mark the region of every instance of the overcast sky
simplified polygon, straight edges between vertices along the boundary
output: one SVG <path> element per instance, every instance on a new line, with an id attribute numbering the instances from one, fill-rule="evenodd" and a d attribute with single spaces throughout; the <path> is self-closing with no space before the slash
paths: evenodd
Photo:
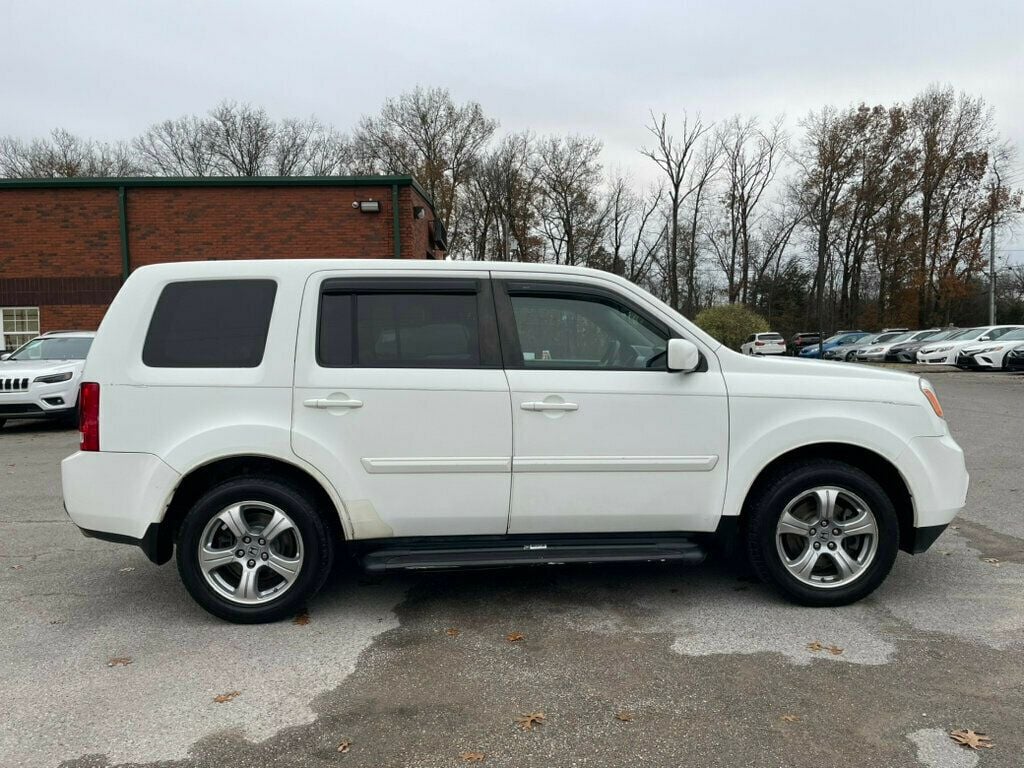
<path id="1" fill-rule="evenodd" d="M 475 100 L 507 130 L 594 134 L 605 142 L 605 165 L 626 167 L 643 180 L 653 171 L 635 151 L 644 141 L 648 110 L 678 115 L 685 109 L 715 119 L 741 113 L 770 117 L 784 112 L 790 125 L 821 104 L 886 103 L 908 98 L 934 82 L 982 95 L 995 109 L 1001 133 L 1024 150 L 1024 1 L 973 2 L 937 0 L 835 1 L 612 2 L 608 0 L 525 2 L 321 2 L 286 0 L 271 2 L 99 2 L 0 1 L 0 28 L 5 30 L 0 51 L 0 133 L 30 138 L 58 126 L 103 140 L 132 137 L 157 120 L 205 111 L 225 97 L 257 103 L 275 117 L 315 115 L 345 131 L 363 114 L 377 111 L 383 100 L 417 84 L 448 87 L 457 100 Z"/>

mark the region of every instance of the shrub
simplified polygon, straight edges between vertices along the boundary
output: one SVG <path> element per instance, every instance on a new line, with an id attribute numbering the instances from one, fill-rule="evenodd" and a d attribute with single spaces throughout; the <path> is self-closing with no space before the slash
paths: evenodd
<path id="1" fill-rule="evenodd" d="M 741 304 L 732 304 L 711 307 L 699 313 L 694 321 L 698 326 L 730 348 L 737 349 L 752 334 L 770 331 L 768 323 L 763 317 Z"/>

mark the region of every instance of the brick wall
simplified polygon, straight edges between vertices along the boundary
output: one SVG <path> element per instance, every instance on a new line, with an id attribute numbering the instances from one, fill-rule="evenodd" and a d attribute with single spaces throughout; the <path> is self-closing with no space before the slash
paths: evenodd
<path id="1" fill-rule="evenodd" d="M 393 258 L 392 187 L 277 186 L 273 187 L 127 187 L 126 198 L 130 266 L 186 260 L 260 258 Z M 0 189 L 0 306 L 40 306 L 41 330 L 96 329 L 123 276 L 117 189 Z M 430 206 L 411 186 L 399 186 L 399 215 L 402 258 L 432 258 L 437 256 L 429 242 L 428 227 L 433 216 Z M 380 214 L 361 213 L 352 203 L 373 199 L 381 202 Z M 413 206 L 424 206 L 425 219 L 413 219 Z"/>

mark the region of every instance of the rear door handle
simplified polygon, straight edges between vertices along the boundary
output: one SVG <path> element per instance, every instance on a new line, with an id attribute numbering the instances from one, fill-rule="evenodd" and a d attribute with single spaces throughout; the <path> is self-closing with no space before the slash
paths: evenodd
<path id="1" fill-rule="evenodd" d="M 527 402 L 521 403 L 521 409 L 528 411 L 575 411 L 579 409 L 578 404 L 566 402 L 560 403 L 538 401 L 533 402 Z"/>
<path id="2" fill-rule="evenodd" d="M 322 409 L 339 408 L 359 408 L 363 406 L 362 400 L 350 399 L 346 400 L 325 398 L 306 399 L 303 404 L 305 407 Z"/>

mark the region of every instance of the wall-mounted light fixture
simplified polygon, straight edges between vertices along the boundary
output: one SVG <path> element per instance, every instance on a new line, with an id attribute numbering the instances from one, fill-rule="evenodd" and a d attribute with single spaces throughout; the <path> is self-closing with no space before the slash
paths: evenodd
<path id="1" fill-rule="evenodd" d="M 422 206 L 414 206 L 413 211 L 414 219 L 420 220 L 425 218 L 425 208 Z"/>
<path id="2" fill-rule="evenodd" d="M 359 210 L 363 213 L 380 213 L 381 210 L 380 201 L 368 200 L 366 201 L 356 201 L 352 203 L 352 207 Z"/>

